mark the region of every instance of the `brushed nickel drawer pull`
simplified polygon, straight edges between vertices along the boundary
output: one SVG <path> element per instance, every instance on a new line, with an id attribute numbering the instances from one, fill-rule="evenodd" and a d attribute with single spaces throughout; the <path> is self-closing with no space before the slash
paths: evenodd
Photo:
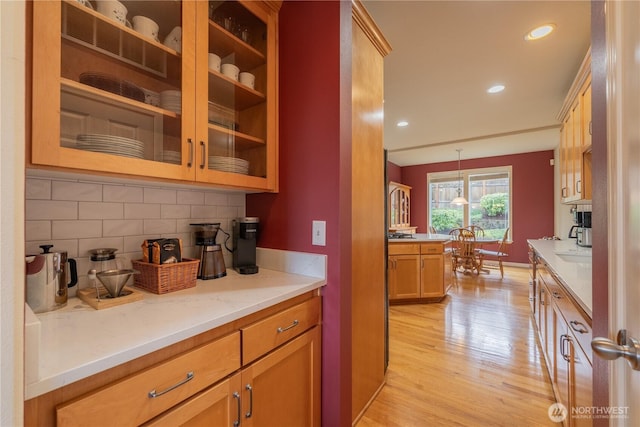
<path id="1" fill-rule="evenodd" d="M 191 167 L 193 163 L 194 151 L 193 140 L 190 138 L 187 139 L 189 146 L 189 158 L 187 163 L 187 167 Z"/>
<path id="2" fill-rule="evenodd" d="M 588 332 L 588 330 L 586 326 L 581 322 L 574 320 L 573 320 L 569 322 L 573 330 L 579 333 L 583 334 Z M 576 326 L 580 325 L 579 326 L 579 327 Z"/>
<path id="3" fill-rule="evenodd" d="M 299 322 L 297 319 L 293 321 L 292 324 L 286 327 L 279 327 L 277 328 L 277 332 L 280 333 L 284 332 L 290 329 L 291 329 L 299 324 Z"/>
<path id="4" fill-rule="evenodd" d="M 246 384 L 245 388 L 249 393 L 249 409 L 247 413 L 245 415 L 246 418 L 250 418 L 252 415 L 253 408 L 252 410 L 253 402 L 253 390 L 251 385 L 250 384 Z"/>
<path id="5" fill-rule="evenodd" d="M 206 168 L 205 167 L 206 149 L 204 141 L 200 141 L 201 149 L 201 159 L 200 168 L 202 169 Z"/>
<path id="6" fill-rule="evenodd" d="M 233 393 L 233 398 L 238 400 L 237 401 L 237 419 L 233 422 L 233 426 L 236 427 L 240 426 L 241 422 L 241 399 L 240 395 L 237 391 Z"/>
<path id="7" fill-rule="evenodd" d="M 178 383 L 162 391 L 158 392 L 157 393 L 155 389 L 149 392 L 148 395 L 149 398 L 155 398 L 160 396 L 171 391 L 176 388 L 186 383 L 194 378 L 194 372 L 192 371 L 188 372 L 186 378 Z"/>

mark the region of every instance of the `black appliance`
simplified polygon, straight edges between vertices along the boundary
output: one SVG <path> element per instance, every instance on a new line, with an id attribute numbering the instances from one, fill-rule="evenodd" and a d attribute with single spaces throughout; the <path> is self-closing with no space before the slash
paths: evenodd
<path id="1" fill-rule="evenodd" d="M 256 263 L 256 254 L 257 240 L 259 228 L 259 218 L 255 217 L 241 217 L 233 220 L 232 224 L 233 230 L 232 234 L 233 238 L 233 267 L 239 274 L 253 274 L 257 273 L 259 269 Z"/>

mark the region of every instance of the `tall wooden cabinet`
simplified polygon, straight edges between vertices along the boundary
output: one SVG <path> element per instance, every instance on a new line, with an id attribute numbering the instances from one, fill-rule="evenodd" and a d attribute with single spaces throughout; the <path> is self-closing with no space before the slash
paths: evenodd
<path id="1" fill-rule="evenodd" d="M 208 183 L 241 189 L 277 191 L 277 95 L 277 34 L 279 2 L 231 1 L 121 1 L 127 10 L 124 24 L 74 0 L 33 2 L 33 34 L 32 135 L 29 155 L 29 167 L 51 167 L 69 170 L 180 181 Z M 209 66 L 209 53 L 217 54 L 224 64 L 233 64 L 256 77 L 254 88 L 241 83 L 233 77 Z M 134 16 L 145 16 L 156 22 L 159 27 L 158 37 L 144 35 L 128 25 Z"/>
<path id="2" fill-rule="evenodd" d="M 351 311 L 352 327 L 351 331 L 352 375 L 352 421 L 358 418 L 384 383 L 385 365 L 385 261 L 384 257 L 385 232 L 385 198 L 386 184 L 384 179 L 383 118 L 377 113 L 383 110 L 383 59 L 390 51 L 390 47 L 361 3 L 356 1 L 352 3 L 352 68 L 351 155 L 352 163 L 351 184 L 352 202 L 351 206 L 352 236 L 351 259 L 352 280 Z"/>
<path id="3" fill-rule="evenodd" d="M 406 185 L 394 182 L 389 182 L 388 187 L 388 216 L 389 232 L 415 233 L 417 226 L 411 226 L 411 199 L 410 197 L 411 187 Z"/>
<path id="4" fill-rule="evenodd" d="M 562 203 L 576 203 L 581 202 L 590 203 L 591 199 L 591 89 L 590 62 L 590 51 L 589 51 L 575 80 L 558 117 L 562 124 L 560 132 L 560 171 L 561 193 Z"/>

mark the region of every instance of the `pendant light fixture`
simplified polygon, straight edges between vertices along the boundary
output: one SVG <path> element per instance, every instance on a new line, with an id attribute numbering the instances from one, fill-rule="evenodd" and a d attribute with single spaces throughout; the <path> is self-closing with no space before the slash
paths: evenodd
<path id="1" fill-rule="evenodd" d="M 462 196 L 461 183 L 461 178 L 460 157 L 460 153 L 463 149 L 455 149 L 458 153 L 458 182 L 457 197 L 452 200 L 450 204 L 457 205 L 464 205 L 468 204 L 468 201 Z"/>

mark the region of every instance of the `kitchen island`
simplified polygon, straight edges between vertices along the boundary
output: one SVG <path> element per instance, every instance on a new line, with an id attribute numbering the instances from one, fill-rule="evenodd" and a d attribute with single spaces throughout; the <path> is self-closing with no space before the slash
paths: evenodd
<path id="1" fill-rule="evenodd" d="M 389 301 L 393 304 L 434 302 L 439 302 L 444 298 L 452 284 L 452 266 L 451 237 L 445 234 L 415 233 L 402 238 L 388 238 L 388 273 Z"/>
<path id="2" fill-rule="evenodd" d="M 79 398 L 78 403 L 93 408 L 92 396 L 104 392 L 99 390 L 127 386 L 129 380 L 157 368 L 162 374 L 163 366 L 183 358 L 195 366 L 201 356 L 196 352 L 206 353 L 207 365 L 229 365 L 227 371 L 208 373 L 194 368 L 196 378 L 185 384 L 190 387 L 205 376 L 210 379 L 219 374 L 223 377 L 234 372 L 240 375 L 240 368 L 259 364 L 261 355 L 283 343 L 285 347 L 311 336 L 299 344 L 301 355 L 311 361 L 319 358 L 319 322 L 321 310 L 319 288 L 326 284 L 326 256 L 265 249 L 258 249 L 259 274 L 241 275 L 229 269 L 225 278 L 197 282 L 196 287 L 162 295 L 145 292 L 142 300 L 98 311 L 76 298 L 70 298 L 66 307 L 56 311 L 38 314 L 34 327 L 39 328 L 39 341 L 27 343 L 27 360 L 31 359 L 35 365 L 26 366 L 27 376 L 25 403 L 26 425 L 53 425 L 56 417 L 55 406 Z M 261 322 L 270 323 L 269 330 L 283 329 L 272 338 L 262 329 Z M 319 360 L 315 360 L 310 373 L 318 383 Z M 183 372 L 170 373 L 171 378 L 179 379 Z M 154 385 L 140 394 L 144 400 Z M 160 391 L 172 384 L 161 384 L 156 385 Z M 179 391 L 182 398 L 188 397 L 185 391 Z M 217 354 L 222 358 L 218 363 L 214 358 Z M 160 412 L 150 412 L 151 417 Z"/>

